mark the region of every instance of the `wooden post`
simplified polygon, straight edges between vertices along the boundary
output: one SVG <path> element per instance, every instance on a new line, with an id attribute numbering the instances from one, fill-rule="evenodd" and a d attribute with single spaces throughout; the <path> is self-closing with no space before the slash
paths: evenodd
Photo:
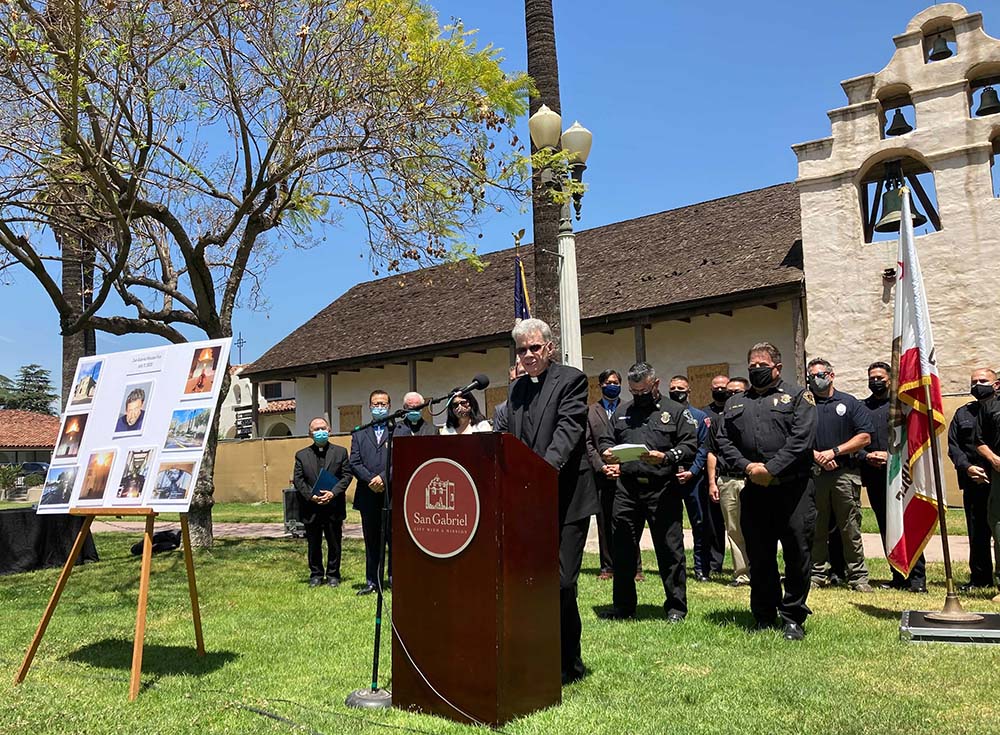
<path id="1" fill-rule="evenodd" d="M 645 325 L 640 323 L 634 326 L 635 348 L 635 362 L 646 362 L 646 356 Z"/>
<path id="2" fill-rule="evenodd" d="M 182 534 L 182 540 L 185 558 L 189 591 L 191 602 L 197 649 L 198 656 L 204 656 L 205 654 L 197 590 L 194 571 L 193 554 L 190 538 L 187 513 L 180 514 Z"/>
<path id="3" fill-rule="evenodd" d="M 93 521 L 94 516 L 88 516 L 84 520 L 73 546 L 69 557 L 64 566 L 48 604 L 20 668 L 15 678 L 15 685 L 21 683 L 25 678 L 59 600 L 74 566 L 81 552 Z"/>
<path id="4" fill-rule="evenodd" d="M 133 647 L 132 667 L 130 683 L 129 700 L 134 701 L 139 694 L 145 627 L 152 554 L 152 541 L 154 522 L 157 513 L 150 512 L 146 517 L 138 600 L 136 623 Z"/>

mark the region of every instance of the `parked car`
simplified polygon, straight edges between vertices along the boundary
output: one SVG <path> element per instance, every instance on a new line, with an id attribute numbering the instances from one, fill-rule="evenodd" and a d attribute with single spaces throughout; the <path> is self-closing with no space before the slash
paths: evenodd
<path id="1" fill-rule="evenodd" d="M 23 477 L 36 474 L 46 475 L 49 468 L 49 463 L 43 462 L 25 462 L 21 464 L 19 475 Z"/>

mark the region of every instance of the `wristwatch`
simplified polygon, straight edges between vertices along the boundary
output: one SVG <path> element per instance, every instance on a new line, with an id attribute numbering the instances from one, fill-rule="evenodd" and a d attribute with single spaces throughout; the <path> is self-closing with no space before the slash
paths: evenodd
<path id="1" fill-rule="evenodd" d="M 833 451 L 833 456 L 835 457 L 839 456 L 840 452 L 841 451 L 839 446 L 835 446 L 832 451 Z"/>

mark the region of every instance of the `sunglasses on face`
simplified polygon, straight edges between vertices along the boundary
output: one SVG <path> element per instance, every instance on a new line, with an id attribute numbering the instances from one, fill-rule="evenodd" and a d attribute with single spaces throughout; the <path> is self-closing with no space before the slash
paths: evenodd
<path id="1" fill-rule="evenodd" d="M 527 346 L 517 347 L 515 351 L 518 356 L 525 356 L 529 351 L 533 354 L 537 354 L 544 348 L 545 344 L 532 344 Z"/>
<path id="2" fill-rule="evenodd" d="M 820 372 L 813 373 L 812 372 L 811 377 L 820 378 L 820 379 L 827 378 L 830 374 L 829 372 L 823 371 L 818 371 Z"/>

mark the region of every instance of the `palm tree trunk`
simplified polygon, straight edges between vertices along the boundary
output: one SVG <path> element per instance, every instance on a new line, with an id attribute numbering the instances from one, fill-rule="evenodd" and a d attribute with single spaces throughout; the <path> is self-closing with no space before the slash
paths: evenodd
<path id="1" fill-rule="evenodd" d="M 533 170 L 532 185 L 533 238 L 534 252 L 534 292 L 532 316 L 543 319 L 550 324 L 557 347 L 556 354 L 561 354 L 559 348 L 560 319 L 559 308 L 559 259 L 555 254 L 558 250 L 558 242 L 560 207 L 552 202 L 540 185 L 540 172 Z M 552 0 L 525 0 L 525 20 L 527 47 L 527 69 L 539 93 L 530 100 L 530 113 L 534 114 L 543 103 L 556 112 L 561 112 Z"/>

